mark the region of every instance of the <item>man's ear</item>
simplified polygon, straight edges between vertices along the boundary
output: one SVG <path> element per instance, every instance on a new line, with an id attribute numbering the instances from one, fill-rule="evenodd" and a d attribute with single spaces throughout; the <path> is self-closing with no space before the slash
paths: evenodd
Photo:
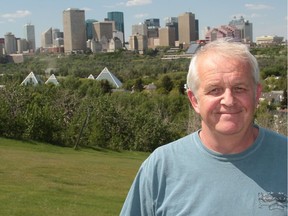
<path id="1" fill-rule="evenodd" d="M 255 102 L 256 106 L 256 109 L 258 105 L 259 104 L 259 100 L 261 96 L 262 92 L 262 85 L 260 84 L 258 84 L 256 88 L 256 104 Z"/>
<path id="2" fill-rule="evenodd" d="M 195 111 L 195 112 L 199 114 L 200 113 L 199 104 L 195 95 L 190 89 L 188 89 L 187 94 L 191 104 L 193 107 Z"/>
<path id="3" fill-rule="evenodd" d="M 261 96 L 262 90 L 262 86 L 263 85 L 259 84 L 257 86 L 256 94 L 256 98 L 257 102 L 258 102 Z"/>

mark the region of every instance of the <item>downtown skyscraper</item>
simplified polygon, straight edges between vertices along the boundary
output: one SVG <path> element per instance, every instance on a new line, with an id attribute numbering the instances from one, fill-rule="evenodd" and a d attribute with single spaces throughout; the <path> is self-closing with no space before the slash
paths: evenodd
<path id="1" fill-rule="evenodd" d="M 67 8 L 69 9 L 63 11 L 63 23 L 64 45 L 64 49 L 65 53 L 79 52 L 83 52 L 86 48 L 86 32 L 85 15 L 85 11 L 83 10 L 78 9 L 74 8 Z"/>
<path id="2" fill-rule="evenodd" d="M 124 22 L 124 16 L 123 12 L 114 11 L 112 12 L 108 12 L 107 15 L 108 20 L 116 22 L 115 23 L 115 29 L 118 31 L 123 33 L 123 41 L 121 42 L 125 43 L 125 39 Z"/>
<path id="3" fill-rule="evenodd" d="M 26 24 L 25 26 L 24 24 L 24 37 L 27 41 L 28 45 L 28 48 L 29 52 L 35 52 L 36 50 L 36 46 L 35 33 L 35 29 L 34 25 L 30 24 Z"/>
<path id="4" fill-rule="evenodd" d="M 196 29 L 195 14 L 194 14 L 190 12 L 186 12 L 178 16 L 178 25 L 179 43 L 184 45 L 183 46 L 184 48 L 188 48 L 190 46 L 190 42 L 193 41 L 194 41 L 200 37 L 197 36 Z M 197 24 L 198 26 L 198 23 Z"/>

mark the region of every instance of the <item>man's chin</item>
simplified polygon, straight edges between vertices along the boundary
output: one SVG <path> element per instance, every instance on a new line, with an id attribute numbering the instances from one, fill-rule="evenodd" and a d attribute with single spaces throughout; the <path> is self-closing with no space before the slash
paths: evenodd
<path id="1" fill-rule="evenodd" d="M 239 133 L 240 131 L 239 123 L 235 122 L 231 123 L 231 121 L 229 124 L 221 125 L 216 126 L 215 130 L 224 135 L 231 135 Z"/>

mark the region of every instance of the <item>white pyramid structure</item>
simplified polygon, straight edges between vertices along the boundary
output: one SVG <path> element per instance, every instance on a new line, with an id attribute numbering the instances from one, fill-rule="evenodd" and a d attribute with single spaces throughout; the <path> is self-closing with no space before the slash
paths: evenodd
<path id="1" fill-rule="evenodd" d="M 122 82 L 113 74 L 106 68 L 108 67 L 105 67 L 102 71 L 97 77 L 96 80 L 106 80 L 110 83 L 117 88 L 120 88 L 122 86 Z"/>
<path id="2" fill-rule="evenodd" d="M 88 79 L 95 79 L 93 75 L 91 73 L 88 77 Z"/>
<path id="3" fill-rule="evenodd" d="M 33 72 L 30 72 L 28 76 L 22 81 L 21 85 L 25 85 L 30 84 L 35 85 L 39 84 L 39 81 Z"/>
<path id="4" fill-rule="evenodd" d="M 54 74 L 52 74 L 45 83 L 45 84 L 52 83 L 56 85 L 60 84 L 59 83 Z"/>

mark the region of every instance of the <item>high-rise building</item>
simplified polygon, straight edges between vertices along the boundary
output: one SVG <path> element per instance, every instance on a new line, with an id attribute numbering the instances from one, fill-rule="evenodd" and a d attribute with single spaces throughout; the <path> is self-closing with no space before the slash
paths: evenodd
<path id="1" fill-rule="evenodd" d="M 252 42 L 253 42 L 253 27 L 252 23 L 250 23 L 247 19 L 246 21 L 242 15 L 238 20 L 235 16 L 233 20 L 229 22 L 229 26 L 233 26 L 240 30 L 241 32 L 241 39 L 245 41 Z"/>
<path id="2" fill-rule="evenodd" d="M 156 18 L 152 18 L 148 19 L 145 19 L 144 23 L 147 25 L 148 29 L 151 27 L 153 28 L 157 27 L 158 29 L 160 26 L 160 19 Z"/>
<path id="3" fill-rule="evenodd" d="M 17 45 L 15 35 L 10 32 L 9 32 L 4 35 L 5 41 L 5 54 L 15 54 L 17 51 Z"/>
<path id="4" fill-rule="evenodd" d="M 102 51 L 102 45 L 98 40 L 97 42 L 94 38 L 92 39 L 88 39 L 86 43 L 88 48 L 90 48 L 93 53 L 98 53 Z"/>
<path id="5" fill-rule="evenodd" d="M 112 39 L 113 37 L 113 32 L 115 28 L 115 22 L 113 21 L 104 21 L 102 22 L 95 22 L 93 23 L 94 29 L 94 38 L 99 41 L 103 39 L 104 38 L 108 40 Z"/>
<path id="6" fill-rule="evenodd" d="M 142 54 L 144 52 L 148 49 L 148 39 L 146 35 L 142 35 L 139 34 L 135 35 L 130 36 L 129 45 L 130 43 L 130 50 L 135 51 L 137 51 Z"/>
<path id="7" fill-rule="evenodd" d="M 135 35 L 140 34 L 138 35 L 143 35 L 147 36 L 147 32 L 148 30 L 147 25 L 143 23 L 138 23 L 140 24 L 132 25 L 132 35 Z"/>
<path id="8" fill-rule="evenodd" d="M 148 38 L 158 38 L 159 36 L 159 27 L 151 27 L 147 29 L 147 34 Z"/>
<path id="9" fill-rule="evenodd" d="M 41 47 L 45 49 L 45 48 L 58 47 L 59 47 L 58 39 L 61 38 L 63 42 L 63 32 L 60 32 L 60 30 L 56 28 L 55 29 L 51 27 L 50 28 L 41 34 Z"/>
<path id="10" fill-rule="evenodd" d="M 165 27 L 159 28 L 159 38 L 160 46 L 167 46 L 174 47 L 175 45 L 175 28 L 173 27 L 167 26 Z"/>
<path id="11" fill-rule="evenodd" d="M 63 11 L 63 23 L 64 43 L 64 47 L 65 53 L 79 52 L 83 52 L 86 48 L 86 34 L 85 15 L 85 11 L 83 10 L 78 9 L 74 8 L 67 8 L 69 9 Z"/>
<path id="12" fill-rule="evenodd" d="M 107 15 L 108 20 L 116 22 L 115 23 L 115 30 L 119 31 L 123 33 L 123 44 L 125 43 L 125 39 L 124 22 L 124 16 L 123 12 L 114 11 L 112 12 L 108 12 Z"/>
<path id="13" fill-rule="evenodd" d="M 0 38 L 0 55 L 4 55 L 5 51 L 5 39 L 4 38 Z"/>
<path id="14" fill-rule="evenodd" d="M 52 37 L 53 45 L 57 47 L 59 47 L 58 44 L 59 44 L 58 41 L 60 40 L 58 40 L 59 38 L 62 42 L 63 40 L 63 32 L 60 31 L 60 29 L 54 28 L 52 30 Z"/>
<path id="15" fill-rule="evenodd" d="M 196 40 L 196 36 L 195 19 L 195 14 L 194 14 L 190 12 L 185 12 L 185 13 L 178 16 L 178 23 L 179 39 L 179 43 L 184 45 L 182 46 L 185 48 L 189 47 L 191 41 L 195 41 Z"/>
<path id="16" fill-rule="evenodd" d="M 178 18 L 176 17 L 168 17 L 164 19 L 165 21 L 165 26 L 170 27 L 174 27 L 175 29 L 175 41 L 178 41 L 179 40 L 178 27 Z"/>
<path id="17" fill-rule="evenodd" d="M 52 27 L 50 27 L 50 28 L 41 34 L 41 44 L 42 48 L 45 48 L 52 47 L 53 43 L 52 32 Z"/>
<path id="18" fill-rule="evenodd" d="M 94 28 L 93 24 L 94 22 L 98 22 L 97 20 L 93 19 L 88 19 L 85 21 L 86 25 L 86 38 L 87 40 L 92 39 L 93 39 L 93 34 Z"/>
<path id="19" fill-rule="evenodd" d="M 160 20 L 161 19 L 155 18 L 151 18 L 149 19 L 145 19 L 144 23 L 146 24 L 148 29 L 147 30 L 147 34 L 148 38 L 158 38 L 159 36 Z"/>
<path id="20" fill-rule="evenodd" d="M 17 40 L 16 38 L 17 48 L 17 53 L 19 53 L 19 54 L 24 52 L 25 51 L 29 50 L 28 46 L 29 44 L 27 40 L 23 38 L 21 39 L 22 38 L 18 38 Z"/>
<path id="21" fill-rule="evenodd" d="M 61 47 L 62 48 L 64 44 L 64 40 L 63 37 L 59 37 L 55 39 L 54 42 L 55 47 Z"/>
<path id="22" fill-rule="evenodd" d="M 28 46 L 29 52 L 35 52 L 36 50 L 36 46 L 35 33 L 35 29 L 34 25 L 30 24 L 26 24 L 25 26 L 24 24 L 24 37 L 27 41 L 28 42 Z"/>
<path id="23" fill-rule="evenodd" d="M 199 40 L 199 20 L 197 19 L 195 19 L 195 40 Z"/>

